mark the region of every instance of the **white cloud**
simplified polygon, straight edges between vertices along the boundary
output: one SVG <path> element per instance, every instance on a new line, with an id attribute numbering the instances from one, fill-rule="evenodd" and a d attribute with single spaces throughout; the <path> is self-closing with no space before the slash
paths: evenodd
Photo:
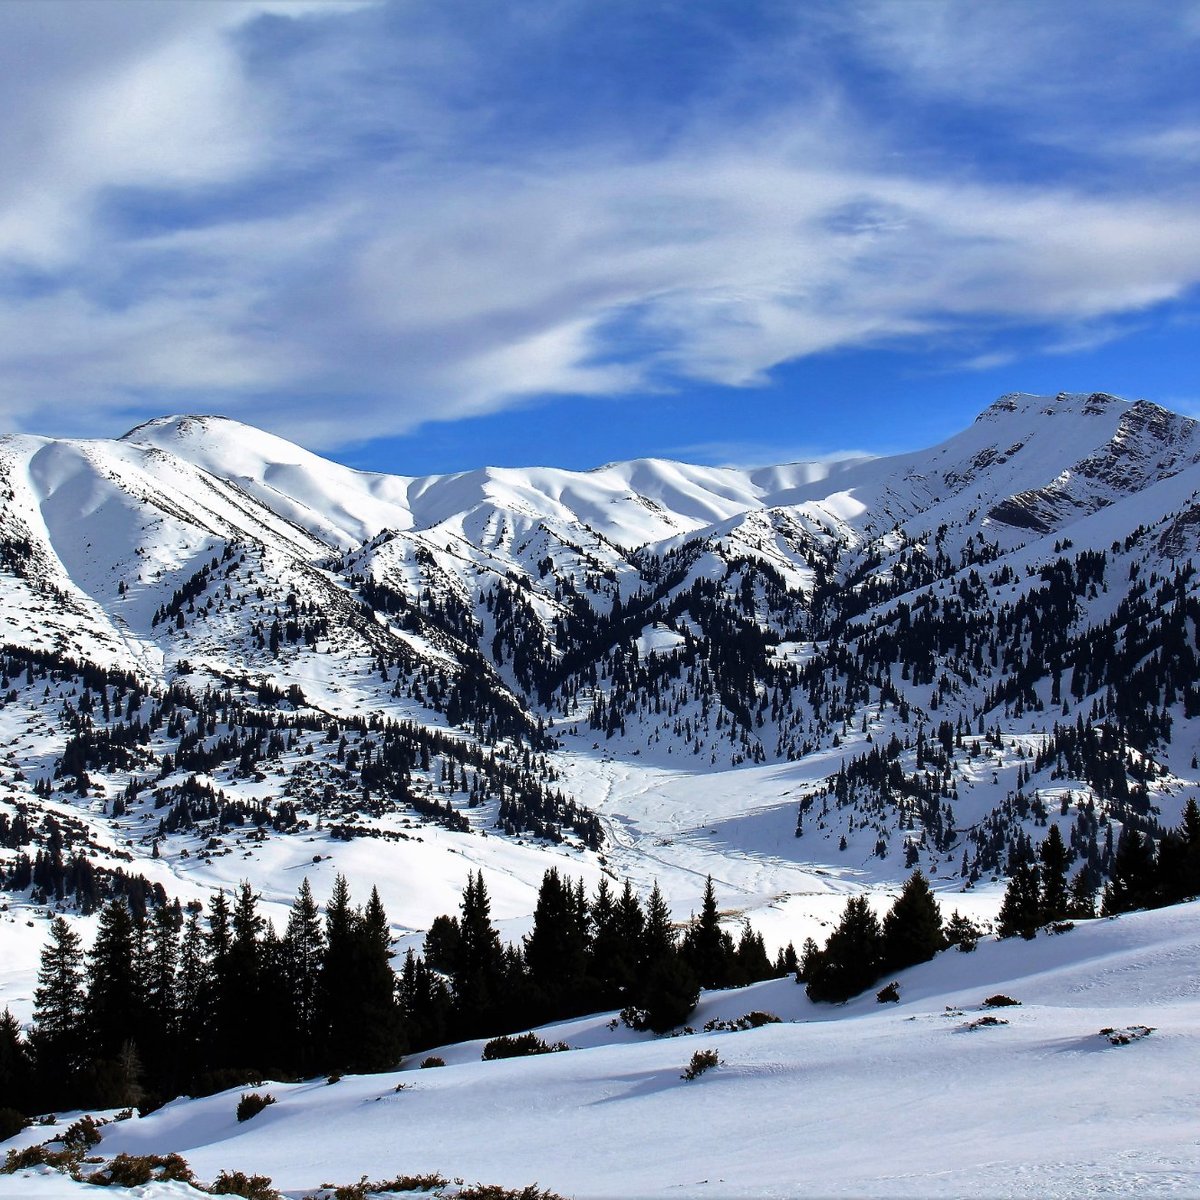
<path id="1" fill-rule="evenodd" d="M 785 360 L 843 348 L 1042 323 L 1051 352 L 1120 335 L 1123 319 L 1184 295 L 1200 281 L 1200 212 L 1193 179 L 1154 195 L 1123 179 L 1105 188 L 1017 179 L 913 154 L 857 115 L 848 89 L 827 80 L 728 111 L 723 93 L 740 94 L 773 52 L 758 45 L 726 83 L 653 140 L 619 124 L 587 136 L 522 134 L 488 90 L 505 68 L 452 22 L 419 27 L 420 6 L 359 14 L 349 6 L 238 4 L 118 6 L 125 20 L 101 3 L 79 6 L 80 28 L 33 19 L 40 6 L 0 5 L 0 25 L 47 67 L 40 82 L 9 53 L 25 84 L 0 84 L 15 117 L 1 134 L 0 251 L 0 409 L 12 423 L 46 427 L 49 405 L 68 396 L 96 427 L 131 408 L 219 407 L 324 447 L 522 404 L 542 395 L 647 392 L 688 379 L 752 386 Z M 1030 121 L 1065 85 L 1040 80 L 1063 29 L 1029 23 L 1029 6 L 998 6 L 969 20 L 953 6 L 900 3 L 826 13 L 825 20 L 914 91 L 1020 108 Z M 149 190 L 167 209 L 197 207 L 162 230 L 112 222 L 103 205 L 129 187 Z M 246 40 L 262 12 L 282 13 L 319 51 L 251 55 Z M 974 355 L 979 368 L 1005 362 L 1006 350 L 985 346 Z"/>

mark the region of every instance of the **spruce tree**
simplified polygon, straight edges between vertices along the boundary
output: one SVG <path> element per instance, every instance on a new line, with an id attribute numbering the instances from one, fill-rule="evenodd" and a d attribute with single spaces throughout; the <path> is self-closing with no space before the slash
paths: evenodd
<path id="1" fill-rule="evenodd" d="M 1057 825 L 1052 825 L 1039 849 L 1041 890 L 1039 924 L 1046 924 L 1063 920 L 1068 915 L 1069 903 L 1067 876 L 1070 856 Z"/>
<path id="2" fill-rule="evenodd" d="M 396 1001 L 396 979 L 390 965 L 391 949 L 390 926 L 377 890 L 373 887 L 367 904 L 357 925 L 354 968 L 356 1021 L 359 1032 L 358 1043 L 348 1061 L 349 1069 L 368 1072 L 388 1069 L 398 1062 L 404 1047 L 401 1014 Z"/>
<path id="3" fill-rule="evenodd" d="M 1041 911 L 1041 894 L 1038 868 L 1031 862 L 1023 859 L 1011 871 L 997 919 L 997 935 L 1001 938 L 1020 936 L 1028 940 L 1033 938 L 1040 923 Z"/>
<path id="4" fill-rule="evenodd" d="M 463 1037 L 480 1036 L 492 1032 L 503 997 L 503 985 L 507 973 L 498 932 L 491 923 L 489 898 L 481 870 L 470 874 L 462 898 L 459 923 L 460 937 L 452 984 L 456 1012 Z"/>
<path id="5" fill-rule="evenodd" d="M 535 997 L 536 1010 L 534 1023 L 577 1014 L 584 997 L 588 952 L 586 899 L 581 900 L 568 879 L 560 877 L 556 868 L 550 868 L 544 874 L 535 909 L 533 926 L 524 943 L 524 955 Z"/>
<path id="6" fill-rule="evenodd" d="M 715 891 L 711 876 L 707 876 L 700 915 L 693 919 L 683 938 L 682 951 L 684 958 L 703 988 L 721 988 L 729 986 L 735 967 L 734 948 L 731 937 L 721 929 Z"/>
<path id="7" fill-rule="evenodd" d="M 841 918 L 812 969 L 805 988 L 809 998 L 815 1001 L 843 1002 L 861 992 L 879 977 L 882 943 L 880 925 L 864 894 L 848 898 Z"/>
<path id="8" fill-rule="evenodd" d="M 902 891 L 885 917 L 882 926 L 882 971 L 897 971 L 932 959 L 946 944 L 940 909 L 922 872 L 918 869 L 911 874 Z"/>
<path id="9" fill-rule="evenodd" d="M 1156 891 L 1156 869 L 1153 842 L 1139 831 L 1125 824 L 1119 836 L 1110 880 L 1104 892 L 1101 915 L 1109 916 L 1154 905 Z"/>
<path id="10" fill-rule="evenodd" d="M 308 879 L 304 878 L 290 911 L 281 949 L 281 957 L 285 985 L 289 1027 L 292 1037 L 292 1055 L 303 1074 L 314 1067 L 317 1057 L 319 982 L 324 957 L 325 943 L 318 911 Z"/>
<path id="11" fill-rule="evenodd" d="M 42 952 L 34 998 L 34 1027 L 31 1038 L 41 1101 L 57 1106 L 59 1097 L 68 1094 L 83 1063 L 85 1054 L 84 1029 L 85 998 L 82 949 L 78 937 L 64 918 L 55 916 L 50 925 L 50 941 Z"/>
<path id="12" fill-rule="evenodd" d="M 29 1050 L 22 1038 L 20 1022 L 6 1007 L 0 1015 L 0 1095 L 2 1106 L 11 1107 L 29 1114 L 34 1108 L 33 1069 Z"/>
<path id="13" fill-rule="evenodd" d="M 665 1032 L 684 1022 L 694 1009 L 699 997 L 699 984 L 691 970 L 678 951 L 669 909 L 656 881 L 647 904 L 643 946 L 642 968 L 634 992 L 634 1003 L 648 1013 L 648 1027 L 656 1032 Z"/>
<path id="14" fill-rule="evenodd" d="M 113 899 L 101 909 L 97 934 L 87 962 L 87 1001 L 85 1007 L 88 1052 L 93 1058 L 115 1060 L 125 1043 L 136 1038 L 141 1028 L 143 1000 L 136 967 L 137 935 L 132 915 L 123 899 Z"/>

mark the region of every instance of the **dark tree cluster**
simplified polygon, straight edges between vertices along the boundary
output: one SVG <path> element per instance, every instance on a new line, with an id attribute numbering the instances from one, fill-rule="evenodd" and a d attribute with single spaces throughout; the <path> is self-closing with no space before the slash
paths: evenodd
<path id="1" fill-rule="evenodd" d="M 323 1071 L 372 1071 L 394 1066 L 404 1048 L 404 1024 L 390 961 L 391 945 L 387 918 L 375 890 L 364 908 L 353 907 L 345 880 L 339 877 L 322 922 L 307 882 L 302 883 L 282 936 L 258 913 L 256 895 L 246 882 L 230 897 L 215 894 L 206 910 L 168 905 L 140 913 L 122 898 L 104 904 L 95 941 L 86 954 L 69 922 L 54 917 L 38 976 L 33 1029 L 24 1041 L 8 1016 L 0 1024 L 0 1090 L 27 1113 L 65 1107 L 153 1106 L 178 1093 L 203 1094 L 262 1076 L 289 1077 Z"/>

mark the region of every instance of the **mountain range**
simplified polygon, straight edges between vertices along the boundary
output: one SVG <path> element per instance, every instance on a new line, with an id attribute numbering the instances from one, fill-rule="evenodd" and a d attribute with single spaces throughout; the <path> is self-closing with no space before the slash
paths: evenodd
<path id="1" fill-rule="evenodd" d="M 131 878 L 185 901 L 246 876 L 282 905 L 303 872 L 383 881 L 396 929 L 415 933 L 451 907 L 469 865 L 494 871 L 497 915 L 519 933 L 544 866 L 568 856 L 573 871 L 660 882 L 678 917 L 695 907 L 705 875 L 716 879 L 729 918 L 749 914 L 779 945 L 827 922 L 843 891 L 887 887 L 918 864 L 967 911 L 994 912 L 1000 880 L 1056 823 L 1091 887 L 1105 882 L 1124 828 L 1155 835 L 1176 822 L 1199 771 L 1196 554 L 1200 540 L 1200 424 L 1146 401 L 1066 394 L 1003 396 L 943 444 L 906 454 L 740 470 L 643 459 L 577 472 L 544 467 L 408 477 L 357 472 L 221 416 L 175 416 L 147 422 L 114 441 L 0 437 L 0 881 L 12 897 L 84 910 Z M 29 954 L 11 922 L 18 991 L 28 997 Z"/>

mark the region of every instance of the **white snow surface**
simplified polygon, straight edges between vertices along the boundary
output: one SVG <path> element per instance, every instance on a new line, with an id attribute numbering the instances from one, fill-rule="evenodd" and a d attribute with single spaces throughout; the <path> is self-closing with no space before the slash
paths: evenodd
<path id="1" fill-rule="evenodd" d="M 479 1042 L 442 1049 L 446 1068 L 421 1071 L 413 1061 L 394 1074 L 266 1085 L 278 1102 L 242 1125 L 233 1116 L 239 1091 L 173 1103 L 149 1116 L 107 1126 L 97 1154 L 181 1152 L 203 1181 L 224 1169 L 267 1174 L 287 1196 L 299 1197 L 319 1185 L 427 1172 L 520 1188 L 532 1182 L 571 1197 L 966 1197 L 1195 1196 L 1200 1178 L 1200 1143 L 1195 1122 L 1200 1061 L 1200 902 L 1081 924 L 1067 933 L 983 944 L 972 955 L 947 950 L 931 963 L 899 973 L 900 1003 L 880 1005 L 870 993 L 843 1006 L 813 1005 L 790 979 L 704 995 L 692 1025 L 760 1010 L 778 1014 L 782 1022 L 752 1030 L 657 1038 L 629 1031 L 607 1014 L 548 1027 L 543 1036 L 570 1044 L 571 1052 L 481 1063 Z M 0 1176 L 0 1196 L 52 1197 L 94 1194 L 55 1175 Z M 716 1049 L 721 1064 L 689 1083 L 680 1075 L 699 1049 Z M 1123 1046 L 1110 1044 L 1101 1029 L 1152 1026 L 1151 1035 Z M 155 1184 L 136 1194 L 156 1198 L 188 1193 Z M 983 1000 L 1000 992 L 1020 1006 L 984 1009 Z M 12 1144 L 26 1144 L 46 1135 L 34 1128 Z M 976 1026 L 987 1015 L 1003 1023 Z"/>

